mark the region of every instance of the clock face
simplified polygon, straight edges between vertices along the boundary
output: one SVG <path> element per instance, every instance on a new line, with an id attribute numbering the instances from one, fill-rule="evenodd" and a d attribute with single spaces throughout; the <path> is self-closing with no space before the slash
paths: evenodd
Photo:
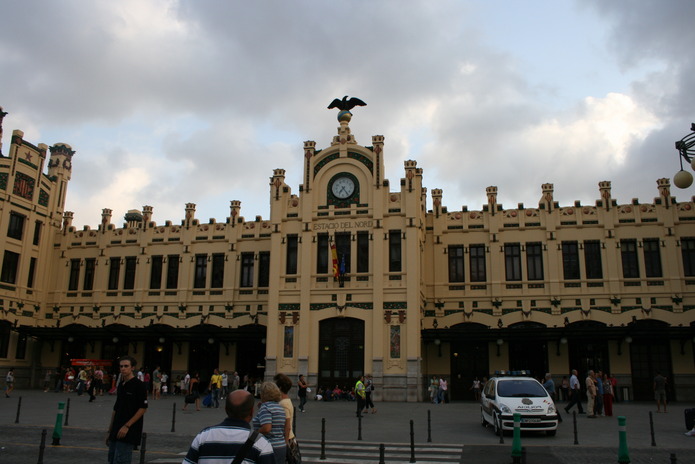
<path id="1" fill-rule="evenodd" d="M 354 193 L 355 189 L 355 185 L 352 179 L 348 177 L 339 177 L 333 182 L 332 187 L 332 192 L 335 197 L 339 199 L 345 199 L 349 197 Z"/>

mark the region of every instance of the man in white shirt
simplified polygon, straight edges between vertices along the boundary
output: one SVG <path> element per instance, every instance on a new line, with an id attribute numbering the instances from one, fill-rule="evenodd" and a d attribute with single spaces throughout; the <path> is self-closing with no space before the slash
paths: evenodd
<path id="1" fill-rule="evenodd" d="M 583 408 L 582 408 L 580 396 L 581 388 L 579 381 L 577 377 L 577 371 L 578 370 L 574 369 L 570 378 L 570 401 L 566 407 L 564 408 L 565 412 L 569 414 L 569 409 L 577 404 L 578 414 L 584 414 Z"/>

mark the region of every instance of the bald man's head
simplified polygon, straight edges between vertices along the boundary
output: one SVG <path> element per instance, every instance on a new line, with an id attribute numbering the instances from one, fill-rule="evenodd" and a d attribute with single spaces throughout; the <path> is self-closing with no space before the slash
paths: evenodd
<path id="1" fill-rule="evenodd" d="M 247 391 L 245 390 L 236 390 L 227 395 L 226 399 L 225 410 L 229 418 L 242 420 L 249 422 L 253 416 L 254 397 Z"/>

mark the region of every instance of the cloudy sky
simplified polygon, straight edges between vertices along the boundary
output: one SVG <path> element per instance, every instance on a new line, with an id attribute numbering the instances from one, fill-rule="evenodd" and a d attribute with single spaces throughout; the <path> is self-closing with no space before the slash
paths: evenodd
<path id="1" fill-rule="evenodd" d="M 403 174 L 403 160 L 414 159 L 424 170 L 425 187 L 444 189 L 443 203 L 451 210 L 478 209 L 486 202 L 485 186 L 498 185 L 498 200 L 508 208 L 539 203 L 542 182 L 554 183 L 556 200 L 565 206 L 578 200 L 591 205 L 599 197 L 597 183 L 611 179 L 614 197 L 622 204 L 634 198 L 650 203 L 657 194 L 656 178 L 672 178 L 679 168 L 674 142 L 688 133 L 695 116 L 694 2 L 690 0 L 586 0 L 504 1 L 500 0 L 288 1 L 154 0 L 82 1 L 0 0 L 0 104 L 9 114 L 4 120 L 3 153 L 7 155 L 12 129 L 21 129 L 32 144 L 66 142 L 76 150 L 67 208 L 75 212 L 74 226 L 99 225 L 101 208 L 112 208 L 117 225 L 127 210 L 152 205 L 156 222 L 182 220 L 185 202 L 197 203 L 197 218 L 224 220 L 229 214 L 229 200 L 240 200 L 244 217 L 269 216 L 268 181 L 274 167 L 287 169 L 287 182 L 296 194 L 302 177 L 303 140 L 315 140 L 319 149 L 327 146 L 337 129 L 336 111 L 325 108 L 334 97 L 357 96 L 369 104 L 355 109 L 351 127 L 358 143 L 371 146 L 371 135 L 385 135 L 386 176 L 394 186 Z M 695 194 L 695 187 L 681 190 L 671 189 L 681 202 Z"/>

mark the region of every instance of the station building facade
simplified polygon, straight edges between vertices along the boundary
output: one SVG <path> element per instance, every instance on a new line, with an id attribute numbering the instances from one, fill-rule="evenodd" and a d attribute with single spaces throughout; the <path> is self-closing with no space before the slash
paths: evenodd
<path id="1" fill-rule="evenodd" d="M 695 400 L 695 202 L 676 202 L 667 179 L 658 179 L 653 202 L 620 204 L 611 195 L 611 182 L 599 182 L 596 204 L 560 206 L 553 198 L 553 184 L 542 184 L 538 205 L 506 208 L 497 202 L 497 187 L 487 187 L 487 201 L 480 211 L 445 207 L 443 190 L 430 190 L 432 209 L 428 210 L 422 170 L 415 161 L 405 161 L 403 175 L 393 183 L 384 176 L 385 137 L 372 135 L 370 146 L 359 145 L 349 128 L 350 113 L 341 112 L 337 133 L 329 146 L 321 149 L 308 140 L 300 157 L 304 180 L 295 194 L 285 180 L 285 169 L 275 169 L 269 182 L 270 218 L 244 218 L 239 201 L 232 201 L 225 221 L 197 219 L 195 204 L 185 204 L 184 220 L 155 224 L 151 205 L 127 212 L 123 224 L 114 224 L 111 210 L 103 209 L 99 227 L 76 227 L 64 207 L 75 151 L 65 143 L 32 145 L 15 129 L 9 149 L 0 159 L 0 313 L 0 368 L 14 367 L 19 387 L 40 386 L 45 370 L 66 365 L 75 359 L 113 360 L 128 353 L 151 369 L 158 365 L 175 377 L 187 371 L 207 376 L 215 367 L 265 379 L 279 372 L 305 375 L 313 386 L 351 386 L 360 374 L 371 373 L 377 383 L 376 400 L 425 401 L 429 377 L 448 377 L 451 399 L 472 399 L 471 382 L 499 370 L 527 369 L 537 378 L 551 371 L 557 381 L 572 370 L 602 369 L 616 377 L 622 399 L 652 400 L 652 379 L 658 370 L 669 378 L 670 398 L 682 401 Z"/>

